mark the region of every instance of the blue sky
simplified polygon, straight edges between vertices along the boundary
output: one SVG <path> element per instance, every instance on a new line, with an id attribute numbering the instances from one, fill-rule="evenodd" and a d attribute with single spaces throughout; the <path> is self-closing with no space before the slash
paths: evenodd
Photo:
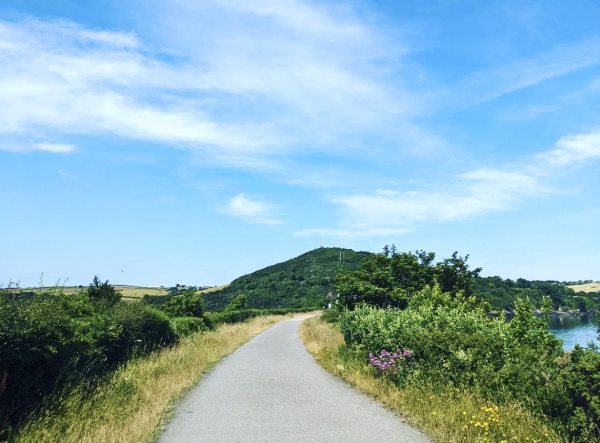
<path id="1" fill-rule="evenodd" d="M 321 244 L 377 252 L 392 242 L 401 251 L 424 249 L 442 259 L 457 251 L 486 274 L 512 278 L 571 280 L 600 279 L 600 7 L 595 1 L 419 1 L 187 0 L 161 1 L 3 0 L 0 11 L 0 282 L 19 281 L 22 286 L 37 285 L 43 272 L 45 283 L 88 284 L 95 274 L 116 284 L 165 285 L 216 285 L 315 248 Z"/>

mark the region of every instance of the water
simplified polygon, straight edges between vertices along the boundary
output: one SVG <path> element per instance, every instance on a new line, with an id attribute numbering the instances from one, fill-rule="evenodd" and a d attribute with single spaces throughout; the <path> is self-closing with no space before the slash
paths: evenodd
<path id="1" fill-rule="evenodd" d="M 565 315 L 561 316 L 552 316 L 549 318 L 550 326 L 550 331 L 557 337 L 564 340 L 563 347 L 565 349 L 571 350 L 578 344 L 584 347 L 591 341 L 600 346 L 600 342 L 596 339 L 598 335 L 597 330 L 598 326 L 594 322 L 593 317 L 589 316 Z"/>

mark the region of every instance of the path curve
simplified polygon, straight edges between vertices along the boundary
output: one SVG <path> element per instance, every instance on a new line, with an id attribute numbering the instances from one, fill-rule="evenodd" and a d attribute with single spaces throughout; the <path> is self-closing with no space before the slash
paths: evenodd
<path id="1" fill-rule="evenodd" d="M 431 441 L 424 434 L 408 425 L 399 417 L 365 395 L 323 370 L 306 350 L 296 332 L 304 317 L 298 317 L 272 326 L 227 357 L 177 404 L 174 417 L 159 438 L 159 443 L 216 442 L 343 442 L 385 441 L 419 443 Z"/>

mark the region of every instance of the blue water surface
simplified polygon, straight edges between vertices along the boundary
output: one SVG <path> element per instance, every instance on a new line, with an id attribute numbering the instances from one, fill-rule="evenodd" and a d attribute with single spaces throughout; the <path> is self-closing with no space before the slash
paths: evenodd
<path id="1" fill-rule="evenodd" d="M 571 350 L 578 344 L 584 347 L 590 342 L 600 345 L 598 340 L 597 321 L 593 316 L 562 315 L 564 316 L 551 316 L 549 320 L 550 324 L 550 331 L 557 337 L 564 340 L 563 347 L 565 349 Z"/>

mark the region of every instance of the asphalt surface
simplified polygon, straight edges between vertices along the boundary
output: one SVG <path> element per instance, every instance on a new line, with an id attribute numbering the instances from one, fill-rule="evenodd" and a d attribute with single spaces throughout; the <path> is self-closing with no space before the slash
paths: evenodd
<path id="1" fill-rule="evenodd" d="M 297 333 L 302 317 L 276 324 L 251 340 L 226 358 L 177 404 L 173 418 L 159 438 L 159 443 L 218 442 L 354 442 L 379 441 L 420 443 L 432 441 L 424 434 L 408 425 L 399 417 L 368 397 L 322 369 L 305 349 Z"/>

